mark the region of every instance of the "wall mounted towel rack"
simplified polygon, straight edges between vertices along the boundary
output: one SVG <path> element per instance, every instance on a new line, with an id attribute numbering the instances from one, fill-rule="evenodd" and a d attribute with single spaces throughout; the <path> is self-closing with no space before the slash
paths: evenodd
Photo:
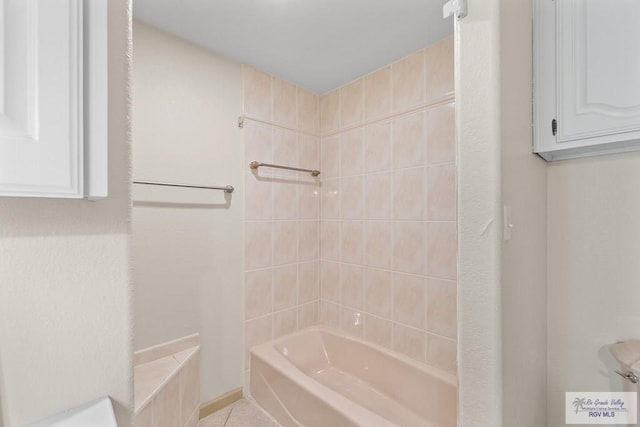
<path id="1" fill-rule="evenodd" d="M 159 182 L 149 181 L 133 181 L 134 184 L 149 185 L 162 186 L 175 187 L 190 188 L 203 189 L 218 190 L 222 190 L 226 193 L 230 194 L 234 192 L 234 187 L 229 185 L 223 187 L 215 186 L 205 186 L 184 184 L 170 183 Z"/>
<path id="2" fill-rule="evenodd" d="M 266 167 L 290 170 L 310 173 L 312 176 L 316 177 L 320 174 L 320 170 L 305 169 L 279 165 L 269 164 L 256 161 L 252 161 L 249 165 L 251 169 L 257 170 L 260 167 Z"/>

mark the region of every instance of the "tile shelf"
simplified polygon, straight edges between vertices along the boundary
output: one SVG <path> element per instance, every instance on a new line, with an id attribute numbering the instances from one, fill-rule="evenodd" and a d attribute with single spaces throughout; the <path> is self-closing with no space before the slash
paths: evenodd
<path id="1" fill-rule="evenodd" d="M 153 418 L 164 417 L 168 416 L 176 420 L 180 426 L 195 426 L 199 417 L 199 368 L 200 353 L 199 336 L 196 334 L 136 352 L 134 356 L 134 394 L 136 425 L 141 427 L 153 425 Z"/>

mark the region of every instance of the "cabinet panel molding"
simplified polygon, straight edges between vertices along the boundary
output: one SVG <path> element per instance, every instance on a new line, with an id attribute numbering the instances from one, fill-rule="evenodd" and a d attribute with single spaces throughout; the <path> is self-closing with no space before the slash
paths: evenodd
<path id="1" fill-rule="evenodd" d="M 607 0 L 565 0 L 559 1 L 535 0 L 534 8 L 534 151 L 549 160 L 613 153 L 640 149 L 640 27 L 636 22 L 640 12 L 640 3 L 635 0 L 616 0 L 615 4 Z"/>
<path id="2" fill-rule="evenodd" d="M 22 197 L 94 198 L 106 197 L 106 148 L 107 144 L 106 123 L 107 85 L 106 0 L 0 0 L 1 43 L 4 47 L 0 59 L 0 141 L 0 195 Z M 92 164 L 103 171 L 100 175 L 91 174 L 90 169 Z M 93 126 L 99 112 L 102 126 Z"/>

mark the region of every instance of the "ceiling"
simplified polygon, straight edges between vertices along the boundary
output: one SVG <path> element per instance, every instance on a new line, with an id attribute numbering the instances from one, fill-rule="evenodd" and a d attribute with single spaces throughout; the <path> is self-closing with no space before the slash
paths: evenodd
<path id="1" fill-rule="evenodd" d="M 453 20 L 442 18 L 442 6 L 446 0 L 133 0 L 135 18 L 199 45 L 230 59 L 253 66 L 283 79 L 321 94 L 326 92 L 443 38 L 453 33 Z"/>

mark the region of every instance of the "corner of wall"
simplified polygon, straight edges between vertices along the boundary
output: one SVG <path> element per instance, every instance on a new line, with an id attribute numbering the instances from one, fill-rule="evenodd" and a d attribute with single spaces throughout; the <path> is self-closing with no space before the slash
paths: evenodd
<path id="1" fill-rule="evenodd" d="M 532 153 L 532 31 L 532 0 L 501 0 L 500 10 L 501 86 L 502 182 L 502 203 L 509 208 L 510 240 L 502 240 L 502 305 L 503 419 L 504 425 L 518 425 L 524 427 L 537 427 L 546 424 L 547 402 L 546 396 L 547 312 L 547 165 L 543 159 Z"/>
<path id="2" fill-rule="evenodd" d="M 458 151 L 459 272 L 459 327 L 458 331 L 459 377 L 459 426 L 468 427 L 481 425 L 502 426 L 502 417 L 501 250 L 502 214 L 501 185 L 500 85 L 499 0 L 470 0 L 469 15 L 456 24 L 457 45 L 456 54 L 456 90 L 458 97 L 456 116 L 457 124 Z"/>

